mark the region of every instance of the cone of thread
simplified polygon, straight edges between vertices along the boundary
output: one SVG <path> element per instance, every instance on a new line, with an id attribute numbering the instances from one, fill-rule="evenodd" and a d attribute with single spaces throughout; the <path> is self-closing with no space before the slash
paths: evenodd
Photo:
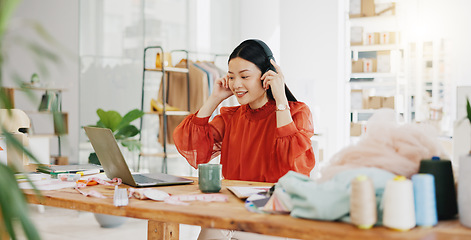
<path id="1" fill-rule="evenodd" d="M 437 157 L 435 157 L 430 160 L 422 160 L 419 169 L 419 173 L 429 173 L 434 176 L 435 184 L 435 189 L 438 219 L 441 220 L 451 219 L 455 217 L 458 211 L 457 206 L 457 202 L 454 178 L 451 163 L 449 160 L 441 160 Z"/>
<path id="2" fill-rule="evenodd" d="M 385 191 L 383 197 L 384 204 L 383 217 L 383 225 L 389 228 L 400 231 L 405 231 L 409 230 L 414 227 L 416 223 L 415 216 L 414 202 L 413 191 L 413 186 L 411 181 L 403 176 L 398 176 L 393 179 L 389 180 L 386 185 Z"/>
<path id="3" fill-rule="evenodd" d="M 434 176 L 430 174 L 414 174 L 412 178 L 414 193 L 415 208 L 416 222 L 417 226 L 426 227 L 431 227 L 437 224 L 438 219 L 437 218 L 436 202 L 435 191 L 435 185 Z"/>
<path id="4" fill-rule="evenodd" d="M 351 188 L 350 209 L 350 216 L 352 224 L 356 225 L 359 229 L 369 229 L 376 223 L 377 219 L 376 198 L 375 194 L 375 190 L 371 179 L 364 175 L 361 175 L 352 180 Z"/>

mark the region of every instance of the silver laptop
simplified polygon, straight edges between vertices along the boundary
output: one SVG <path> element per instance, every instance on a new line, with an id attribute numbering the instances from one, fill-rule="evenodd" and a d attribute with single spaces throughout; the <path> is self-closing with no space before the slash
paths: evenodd
<path id="1" fill-rule="evenodd" d="M 122 179 L 123 183 L 136 187 L 164 186 L 167 185 L 186 184 L 194 182 L 192 180 L 162 173 L 136 174 L 131 174 L 126 162 L 121 152 L 117 142 L 111 130 L 106 128 L 84 127 L 85 131 L 88 136 L 107 177 L 111 179 L 116 177 Z"/>

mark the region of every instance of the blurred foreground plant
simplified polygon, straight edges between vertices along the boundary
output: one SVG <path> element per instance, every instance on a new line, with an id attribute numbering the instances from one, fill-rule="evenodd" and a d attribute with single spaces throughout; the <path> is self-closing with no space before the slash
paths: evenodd
<path id="1" fill-rule="evenodd" d="M 13 164 L 5 164 L 0 161 L 0 238 L 4 237 L 5 231 L 9 236 L 13 240 L 17 239 L 17 230 L 21 229 L 27 239 L 40 239 L 40 236 L 29 216 L 27 203 L 22 191 L 18 186 L 16 178 L 14 174 L 23 171 L 22 166 L 17 166 Z M 10 20 L 20 0 L 0 0 L 0 87 L 4 87 L 4 67 L 8 61 L 7 49 L 12 46 L 18 47 L 26 50 L 34 61 L 41 74 L 47 75 L 48 71 L 47 63 L 58 64 L 60 60 L 59 56 L 52 51 L 39 44 L 30 38 L 22 37 L 21 33 L 17 35 L 9 33 L 11 26 Z M 9 146 L 19 150 L 28 156 L 34 163 L 39 163 L 36 157 L 27 149 L 3 127 L 3 123 L 0 123 L 0 132 Z M 36 35 L 50 45 L 57 49 L 61 45 L 56 42 L 41 25 L 33 21 L 26 21 L 27 27 L 33 30 Z M 4 91 L 0 91 L 0 107 L 10 109 L 14 106 Z M 26 82 L 18 73 L 12 72 L 9 77 L 17 87 L 21 87 L 22 83 Z M 53 111 L 53 116 L 56 121 L 58 129 L 64 129 L 64 124 L 62 120 L 62 116 L 57 111 Z M 32 92 L 26 88 L 24 90 L 29 99 L 33 101 L 35 100 Z M 22 32 L 26 29 L 20 26 Z M 36 192 L 39 196 L 39 192 L 35 189 Z"/>

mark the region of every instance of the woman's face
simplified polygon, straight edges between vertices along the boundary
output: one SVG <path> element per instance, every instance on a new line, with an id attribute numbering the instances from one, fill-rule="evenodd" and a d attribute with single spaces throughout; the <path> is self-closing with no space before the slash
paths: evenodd
<path id="1" fill-rule="evenodd" d="M 268 100 L 265 89 L 262 86 L 261 77 L 262 73 L 256 65 L 251 62 L 238 57 L 230 60 L 228 65 L 229 71 L 229 87 L 241 105 L 249 104 L 252 109 L 256 109 L 262 107 Z"/>

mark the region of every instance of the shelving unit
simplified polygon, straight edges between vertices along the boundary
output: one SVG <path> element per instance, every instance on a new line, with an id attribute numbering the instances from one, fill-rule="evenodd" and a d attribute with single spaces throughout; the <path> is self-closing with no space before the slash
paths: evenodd
<path id="1" fill-rule="evenodd" d="M 346 24 L 350 31 L 347 35 L 349 46 L 349 56 L 352 62 L 347 82 L 349 92 L 351 137 L 355 138 L 363 133 L 364 124 L 375 111 L 380 108 L 393 108 L 397 114 L 397 120 L 410 119 L 409 96 L 404 70 L 404 51 L 399 18 L 397 12 L 400 1 L 351 0 L 349 7 L 349 17 Z"/>
<path id="2" fill-rule="evenodd" d="M 53 117 L 53 132 L 47 133 L 39 133 L 31 132 L 31 137 L 36 137 L 57 138 L 57 155 L 50 155 L 50 158 L 55 160 L 51 164 L 68 164 L 68 160 L 66 156 L 63 156 L 62 151 L 62 142 L 61 140 L 62 136 L 68 134 L 68 114 L 62 111 L 62 93 L 66 89 L 59 88 L 43 87 L 39 87 L 26 85 L 19 88 L 18 87 L 12 88 L 4 88 L 11 92 L 11 97 L 13 105 L 14 103 L 14 96 L 15 91 L 27 91 L 44 92 L 43 97 L 51 94 L 55 98 L 47 100 L 43 98 L 40 103 L 39 110 L 24 110 L 25 113 L 31 118 L 32 115 L 39 114 L 43 114 L 52 115 L 57 111 L 61 115 L 63 122 L 62 122 L 64 129 L 61 130 L 56 128 L 58 126 Z M 15 108 L 14 104 L 12 108 Z M 54 111 L 51 109 L 54 108 Z"/>
<path id="3" fill-rule="evenodd" d="M 451 105 L 453 93 L 452 85 L 449 74 L 449 50 L 448 42 L 442 39 L 435 39 L 431 40 L 419 41 L 410 42 L 407 47 L 407 51 L 410 62 L 413 67 L 406 69 L 409 78 L 416 79 L 415 83 L 410 83 L 411 95 L 414 96 L 414 101 L 410 108 L 413 115 L 411 118 L 412 121 L 422 122 L 426 121 L 435 124 L 442 135 L 451 135 L 452 127 L 451 123 L 447 125 L 441 123 L 442 117 L 450 114 L 452 107 Z M 449 120 L 445 119 L 445 122 Z"/>
<path id="4" fill-rule="evenodd" d="M 184 52 L 186 55 L 186 59 L 188 59 L 188 52 L 184 50 L 176 50 L 169 53 L 165 53 L 161 46 L 152 46 L 144 48 L 144 61 L 142 86 L 141 103 L 141 110 L 150 115 L 161 116 L 163 119 L 163 131 L 162 152 L 154 153 L 150 153 L 140 152 L 137 169 L 138 171 L 140 168 L 140 161 L 141 157 L 162 157 L 162 172 L 167 173 L 167 159 L 170 158 L 180 156 L 177 154 L 171 154 L 167 153 L 167 139 L 168 131 L 167 127 L 168 116 L 185 116 L 190 114 L 190 88 L 189 75 L 188 62 L 186 62 L 186 68 L 166 67 L 164 63 L 165 55 L 166 54 L 170 54 L 174 52 Z M 169 72 L 186 73 L 187 87 L 187 111 L 167 111 L 165 103 L 168 103 L 168 90 L 169 88 L 166 83 L 166 79 L 171 80 L 168 76 Z M 144 110 L 145 88 L 146 72 L 158 72 L 162 73 L 161 80 L 161 86 L 162 112 L 146 111 Z M 160 56 L 161 67 L 150 68 L 146 67 L 147 55 L 150 50 L 157 50 Z M 140 120 L 140 130 L 143 131 L 143 117 Z M 139 138 L 142 139 L 142 131 Z M 171 84 L 169 80 L 169 84 Z"/>

